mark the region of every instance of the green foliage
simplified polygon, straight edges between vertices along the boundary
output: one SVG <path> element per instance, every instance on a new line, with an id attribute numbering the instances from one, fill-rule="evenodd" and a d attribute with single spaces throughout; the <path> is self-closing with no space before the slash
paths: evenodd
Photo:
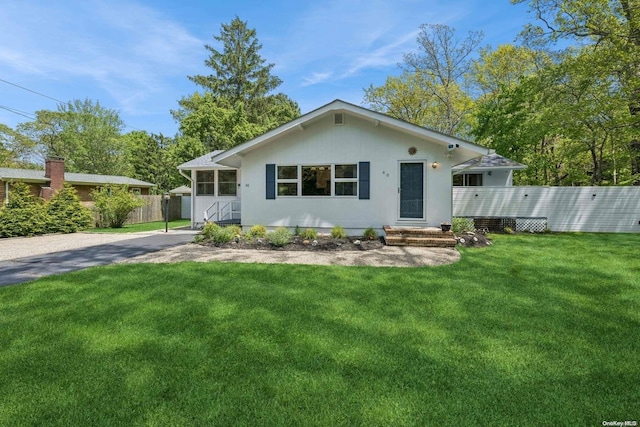
<path id="1" fill-rule="evenodd" d="M 363 237 L 369 240 L 374 240 L 378 237 L 377 233 L 374 228 L 370 227 L 364 230 Z"/>
<path id="2" fill-rule="evenodd" d="M 89 227 L 93 221 L 93 216 L 91 211 L 82 205 L 75 189 L 67 183 L 63 188 L 54 194 L 52 198 L 45 204 L 46 212 L 48 216 L 48 224 L 47 231 L 55 233 L 72 233 Z"/>
<path id="3" fill-rule="evenodd" d="M 36 112 L 36 120 L 18 125 L 18 130 L 30 138 L 37 145 L 36 149 L 44 156 L 64 157 L 66 161 L 65 167 L 68 171 L 75 172 L 114 175 L 122 175 L 129 171 L 129 165 L 126 158 L 126 146 L 120 137 L 124 124 L 116 111 L 102 107 L 100 103 L 85 99 L 84 101 L 78 100 L 59 105 L 57 111 L 40 110 Z"/>
<path id="4" fill-rule="evenodd" d="M 330 234 L 332 238 L 339 239 L 343 239 L 347 237 L 346 233 L 343 227 L 339 226 L 334 226 L 331 230 Z"/>
<path id="5" fill-rule="evenodd" d="M 254 224 L 246 234 L 247 238 L 253 239 L 264 238 L 267 234 L 266 228 L 262 225 L 256 224 L 255 226 Z"/>
<path id="6" fill-rule="evenodd" d="M 302 231 L 299 235 L 302 239 L 308 240 L 312 240 L 317 239 L 318 235 L 317 230 L 313 228 L 307 228 Z"/>
<path id="7" fill-rule="evenodd" d="M 452 231 L 455 233 L 470 232 L 474 232 L 475 230 L 473 219 L 470 218 L 454 217 L 452 221 Z"/>
<path id="8" fill-rule="evenodd" d="M 512 228 L 510 227 L 504 227 L 504 233 L 507 234 L 513 234 L 514 232 Z"/>
<path id="9" fill-rule="evenodd" d="M 301 229 L 298 224 L 297 226 L 296 224 L 294 234 L 297 236 L 299 236 L 301 231 Z"/>
<path id="10" fill-rule="evenodd" d="M 288 244 L 292 241 L 293 236 L 291 232 L 285 227 L 278 227 L 273 231 L 267 234 L 267 237 L 270 243 L 275 246 L 280 247 L 284 246 Z"/>
<path id="11" fill-rule="evenodd" d="M 175 119 L 180 122 L 180 129 L 183 135 L 200 139 L 207 150 L 226 149 L 253 138 L 267 131 L 296 118 L 300 115 L 299 107 L 295 102 L 282 93 L 269 94 L 283 82 L 277 77 L 270 74 L 274 64 L 266 64 L 260 53 L 262 46 L 258 41 L 255 29 L 248 28 L 247 23 L 236 17 L 228 24 L 222 24 L 220 34 L 213 38 L 223 46 L 221 51 L 209 45 L 204 45 L 210 55 L 204 64 L 213 70 L 213 74 L 189 76 L 189 79 L 205 90 L 183 98 L 179 101 L 180 109 L 172 112 Z"/>
<path id="12" fill-rule="evenodd" d="M 241 230 L 238 226 L 234 225 L 222 227 L 212 222 L 208 222 L 203 228 L 202 234 L 206 240 L 210 241 L 215 244 L 220 244 L 227 243 L 231 241 L 237 237 L 241 235 Z"/>
<path id="13" fill-rule="evenodd" d="M 136 196 L 129 191 L 128 186 L 109 185 L 92 192 L 92 198 L 94 202 L 96 211 L 98 212 L 100 217 L 99 226 L 107 226 L 113 228 L 121 228 L 126 221 L 128 216 L 135 208 L 143 206 L 145 203 L 142 199 Z"/>
<path id="14" fill-rule="evenodd" d="M 0 237 L 32 236 L 46 233 L 49 222 L 46 210 L 40 199 L 33 196 L 28 185 L 23 183 L 16 183 L 10 186 L 9 200 L 5 207 L 0 208 Z"/>

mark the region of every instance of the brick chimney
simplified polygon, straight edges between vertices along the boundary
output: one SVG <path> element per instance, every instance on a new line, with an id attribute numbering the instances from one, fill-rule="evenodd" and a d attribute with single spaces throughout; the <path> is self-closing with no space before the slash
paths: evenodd
<path id="1" fill-rule="evenodd" d="M 53 194 L 63 188 L 64 184 L 64 177 L 65 167 L 63 158 L 55 157 L 45 159 L 45 177 L 50 179 L 49 187 L 44 187 L 42 193 L 43 198 L 50 199 Z"/>

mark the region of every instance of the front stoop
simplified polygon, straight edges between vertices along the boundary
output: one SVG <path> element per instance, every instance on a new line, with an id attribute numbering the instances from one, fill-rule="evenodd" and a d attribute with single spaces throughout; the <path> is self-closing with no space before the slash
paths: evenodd
<path id="1" fill-rule="evenodd" d="M 450 248 L 455 247 L 457 242 L 452 231 L 443 232 L 441 229 L 432 227 L 394 227 L 385 225 L 383 229 L 385 233 L 385 243 L 389 246 L 402 246 L 425 247 L 437 247 Z"/>

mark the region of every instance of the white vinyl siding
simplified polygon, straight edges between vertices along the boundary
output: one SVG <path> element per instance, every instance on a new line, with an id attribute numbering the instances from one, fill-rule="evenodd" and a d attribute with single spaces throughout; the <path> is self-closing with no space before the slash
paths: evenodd
<path id="1" fill-rule="evenodd" d="M 510 217 L 514 218 L 547 217 L 547 227 L 553 231 L 564 232 L 576 231 L 585 232 L 640 232 L 640 187 L 517 187 L 457 187 L 453 189 L 453 215 L 472 217 Z"/>

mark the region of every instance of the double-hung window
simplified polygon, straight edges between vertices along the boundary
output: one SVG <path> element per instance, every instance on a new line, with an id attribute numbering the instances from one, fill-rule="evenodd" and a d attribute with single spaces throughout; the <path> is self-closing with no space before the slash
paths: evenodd
<path id="1" fill-rule="evenodd" d="M 214 170 L 208 171 L 196 171 L 196 195 L 206 195 L 213 196 L 214 194 L 215 183 L 214 180 Z"/>
<path id="2" fill-rule="evenodd" d="M 298 196 L 298 166 L 277 166 L 277 196 Z"/>
<path id="3" fill-rule="evenodd" d="M 334 196 L 357 196 L 358 174 L 358 169 L 357 164 L 344 164 L 342 165 L 335 165 L 335 187 Z"/>
<path id="4" fill-rule="evenodd" d="M 237 170 L 218 170 L 218 196 L 237 196 Z"/>

